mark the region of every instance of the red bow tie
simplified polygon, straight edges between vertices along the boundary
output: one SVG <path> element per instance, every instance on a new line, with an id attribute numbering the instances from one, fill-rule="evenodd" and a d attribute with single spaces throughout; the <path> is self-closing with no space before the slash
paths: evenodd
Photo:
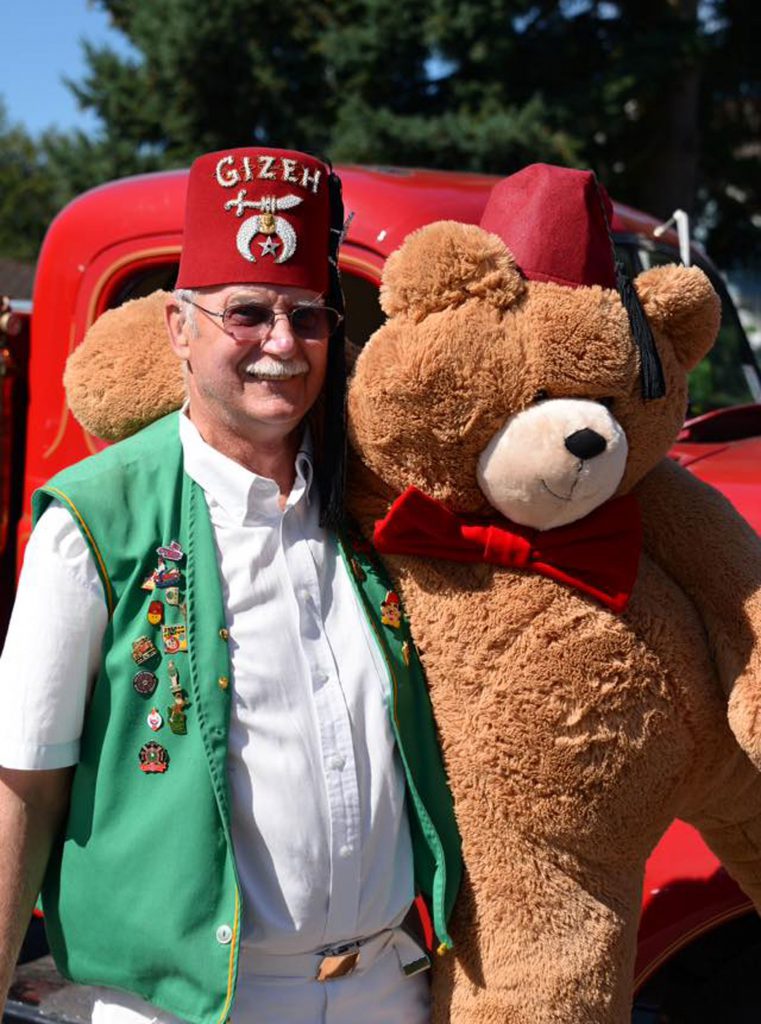
<path id="1" fill-rule="evenodd" d="M 410 486 L 393 504 L 385 518 L 375 523 L 374 544 L 380 553 L 412 555 L 470 563 L 483 562 L 535 572 L 576 588 L 620 614 L 626 607 L 636 578 L 642 541 L 639 507 L 635 498 L 629 495 L 610 500 L 582 519 L 570 524 L 544 531 L 522 526 L 505 519 L 500 523 L 472 520 L 452 513 L 443 504 Z"/>

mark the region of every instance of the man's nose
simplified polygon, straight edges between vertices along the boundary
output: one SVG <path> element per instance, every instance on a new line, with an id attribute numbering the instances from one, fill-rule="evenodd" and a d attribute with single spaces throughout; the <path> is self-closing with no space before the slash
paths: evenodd
<path id="1" fill-rule="evenodd" d="M 289 318 L 289 314 L 284 311 L 274 311 L 274 321 L 267 336 L 262 345 L 263 350 L 270 353 L 280 355 L 289 353 L 296 348 L 296 337 Z"/>

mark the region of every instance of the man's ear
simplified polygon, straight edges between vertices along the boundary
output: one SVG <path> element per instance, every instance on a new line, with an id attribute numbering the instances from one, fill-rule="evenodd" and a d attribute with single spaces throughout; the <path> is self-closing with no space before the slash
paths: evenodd
<path id="1" fill-rule="evenodd" d="M 687 268 L 677 265 L 666 265 L 650 269 L 637 276 L 634 283 L 649 322 L 658 332 L 666 337 L 673 347 L 680 364 L 687 370 L 694 368 L 711 348 L 718 332 L 721 316 L 721 305 L 719 297 L 704 272 L 696 267 Z"/>
<path id="2" fill-rule="evenodd" d="M 164 316 L 166 328 L 171 348 L 177 358 L 187 362 L 190 356 L 188 340 L 188 330 L 187 317 L 180 303 L 172 293 L 166 293 Z"/>
<path id="3" fill-rule="evenodd" d="M 418 322 L 431 313 L 461 304 L 471 297 L 478 297 L 506 309 L 524 292 L 525 284 L 517 270 L 512 256 L 499 238 L 475 226 L 452 221 L 441 221 L 426 226 L 410 234 L 402 245 L 386 261 L 381 289 L 381 305 L 387 316 L 406 315 Z"/>

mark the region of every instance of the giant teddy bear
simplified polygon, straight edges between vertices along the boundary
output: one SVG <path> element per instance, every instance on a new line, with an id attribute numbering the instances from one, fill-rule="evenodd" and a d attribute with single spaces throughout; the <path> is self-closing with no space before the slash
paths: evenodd
<path id="1" fill-rule="evenodd" d="M 700 270 L 664 266 L 641 275 L 624 303 L 616 281 L 606 221 L 607 199 L 590 174 L 539 167 L 514 175 L 496 188 L 481 227 L 441 221 L 414 233 L 386 265 L 381 300 L 388 319 L 358 357 L 347 402 L 352 449 L 349 508 L 366 537 L 374 538 L 398 587 L 426 673 L 462 838 L 466 874 L 452 924 L 454 951 L 433 965 L 434 1020 L 439 1024 L 621 1024 L 630 1018 L 632 964 L 645 859 L 675 815 L 694 823 L 757 905 L 761 907 L 761 776 L 754 765 L 761 765 L 761 556 L 758 539 L 719 496 L 664 459 L 685 410 L 687 373 L 711 346 L 718 323 L 717 298 Z M 82 422 L 101 436 L 120 437 L 157 415 L 155 388 L 170 406 L 180 400 L 180 379 L 161 334 L 158 296 L 113 311 L 100 320 L 67 369 L 68 400 Z M 138 359 L 146 387 L 136 386 L 130 369 Z M 633 343 L 649 326 L 654 336 L 642 350 Z M 646 543 L 640 555 L 640 507 Z"/>

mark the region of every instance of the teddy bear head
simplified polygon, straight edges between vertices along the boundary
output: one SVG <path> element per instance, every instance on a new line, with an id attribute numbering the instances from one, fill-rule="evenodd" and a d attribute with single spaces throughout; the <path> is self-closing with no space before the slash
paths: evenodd
<path id="1" fill-rule="evenodd" d="M 414 232 L 386 263 L 381 298 L 388 319 L 364 348 L 357 362 L 348 397 L 351 444 L 364 462 L 394 495 L 413 485 L 460 513 L 487 515 L 495 510 L 521 525 L 547 529 L 580 519 L 612 496 L 627 492 L 666 454 L 682 426 L 687 404 L 687 375 L 709 349 L 718 328 L 719 301 L 701 270 L 666 265 L 638 275 L 634 285 L 660 356 L 665 395 L 645 400 L 641 385 L 641 357 L 633 338 L 631 320 L 618 291 L 606 222 L 604 249 L 599 247 L 600 224 L 590 224 L 598 215 L 599 201 L 594 194 L 565 241 L 566 219 L 556 200 L 543 213 L 538 237 L 527 230 L 516 242 L 521 267 L 501 236 L 478 226 L 442 221 Z M 595 258 L 601 265 L 590 274 L 603 282 L 579 285 L 565 276 L 586 277 Z M 549 167 L 553 181 L 587 173 Z M 542 183 L 531 194 L 541 201 Z M 590 174 L 582 183 L 598 188 Z M 504 223 L 501 210 L 492 221 Z"/>

